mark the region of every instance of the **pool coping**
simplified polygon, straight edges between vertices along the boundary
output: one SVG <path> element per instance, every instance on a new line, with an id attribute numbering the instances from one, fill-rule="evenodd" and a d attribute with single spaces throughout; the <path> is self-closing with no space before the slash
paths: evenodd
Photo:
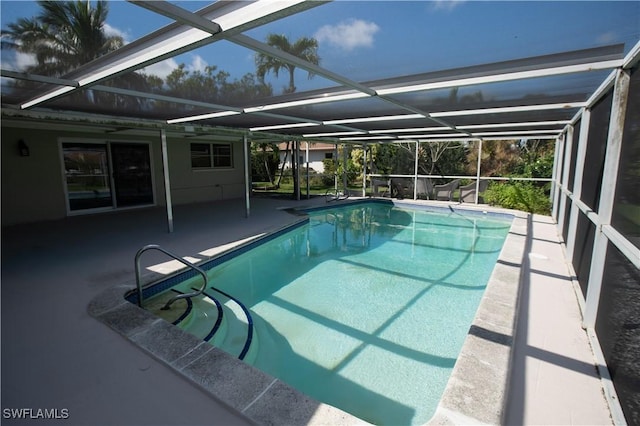
<path id="1" fill-rule="evenodd" d="M 87 309 L 89 314 L 220 400 L 255 422 L 263 424 L 368 424 L 367 422 L 333 406 L 319 402 L 281 381 L 247 364 L 129 302 L 124 298 L 135 286 L 135 280 L 102 291 L 90 302 Z M 527 259 L 525 253 L 528 231 L 527 214 L 519 211 L 446 203 L 402 201 L 391 201 L 395 204 L 428 209 L 447 209 L 467 211 L 483 215 L 490 213 L 506 214 L 514 218 L 512 224 L 473 321 L 437 409 L 429 424 L 498 424 L 502 422 L 505 406 L 521 282 L 521 269 Z M 280 233 L 307 220 L 300 216 L 288 225 L 269 230 L 259 237 L 242 240 L 202 260 L 199 264 L 214 261 L 264 238 Z M 144 275 L 143 281 L 150 282 L 167 275 L 149 273 Z M 333 204 L 327 207 L 359 203 L 370 199 L 354 199 Z M 167 346 L 167 340 L 175 343 Z"/>

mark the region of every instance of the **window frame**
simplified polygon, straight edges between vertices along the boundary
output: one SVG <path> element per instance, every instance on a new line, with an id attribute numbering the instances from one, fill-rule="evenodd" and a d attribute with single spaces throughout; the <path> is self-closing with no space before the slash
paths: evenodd
<path id="1" fill-rule="evenodd" d="M 189 147 L 190 149 L 190 163 L 192 171 L 224 170 L 230 170 L 235 168 L 234 164 L 233 145 L 232 143 L 213 142 L 192 142 Z M 195 146 L 207 147 L 207 165 L 199 166 L 194 164 L 194 159 L 201 160 L 205 158 L 203 153 L 198 157 L 194 158 L 194 148 Z M 228 148 L 228 155 L 220 154 L 220 148 Z M 220 166 L 220 160 L 228 158 L 228 165 L 224 164 Z M 205 152 L 203 150 L 198 152 Z"/>

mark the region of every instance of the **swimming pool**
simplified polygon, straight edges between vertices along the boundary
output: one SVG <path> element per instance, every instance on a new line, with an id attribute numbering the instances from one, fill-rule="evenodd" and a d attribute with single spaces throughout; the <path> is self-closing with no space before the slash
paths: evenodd
<path id="1" fill-rule="evenodd" d="M 462 215 L 451 210 L 430 211 L 396 206 L 389 203 L 368 203 L 309 211 L 310 221 L 224 262 L 215 262 L 209 271 L 211 285 L 241 301 L 250 310 L 254 332 L 246 361 L 313 397 L 377 424 L 414 424 L 426 422 L 433 414 L 457 357 L 510 225 L 510 219 L 485 215 Z M 230 316 L 224 338 L 212 339 L 213 343 L 237 356 L 247 333 L 237 323 L 248 322 L 232 301 L 212 289 L 207 292 L 229 309 Z M 188 280 L 173 287 L 180 291 L 188 290 L 195 283 Z M 214 320 L 216 308 L 209 317 Z M 185 320 L 185 328 L 193 323 Z"/>

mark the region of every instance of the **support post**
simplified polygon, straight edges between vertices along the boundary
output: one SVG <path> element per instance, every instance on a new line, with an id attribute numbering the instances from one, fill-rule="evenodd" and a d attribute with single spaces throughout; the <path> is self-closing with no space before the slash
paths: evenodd
<path id="1" fill-rule="evenodd" d="M 248 139 L 247 134 L 243 134 L 243 150 L 244 166 L 245 188 L 245 217 L 248 218 L 250 217 L 250 198 L 251 188 L 250 157 L 250 150 L 249 145 L 250 141 Z"/>
<path id="2" fill-rule="evenodd" d="M 347 148 L 346 144 L 343 144 L 343 189 L 345 193 L 345 196 L 348 191 L 347 187 L 348 185 L 348 179 L 347 172 L 348 168 L 347 161 Z"/>
<path id="3" fill-rule="evenodd" d="M 481 138 L 478 142 L 478 156 L 477 161 L 476 184 L 475 199 L 474 201 L 476 205 L 478 204 L 479 200 L 480 180 L 481 174 L 481 169 L 482 149 L 483 141 Z"/>
<path id="4" fill-rule="evenodd" d="M 563 133 L 560 137 L 556 138 L 555 142 L 554 163 L 552 177 L 552 184 L 550 196 L 552 204 L 552 218 L 558 222 L 558 218 L 559 196 L 561 192 L 560 176 L 562 168 L 561 167 L 565 140 L 567 135 Z"/>
<path id="5" fill-rule="evenodd" d="M 611 223 L 612 212 L 615 199 L 615 193 L 621 149 L 630 81 L 629 70 L 618 70 L 615 83 L 607 142 L 602 183 L 600 190 L 600 199 L 598 211 L 598 220 L 591 262 L 583 322 L 584 328 L 594 328 L 600 299 L 600 294 L 608 244 L 608 239 L 603 233 L 602 227 Z"/>
<path id="6" fill-rule="evenodd" d="M 366 182 L 367 162 L 367 143 L 363 144 L 363 171 L 362 192 L 362 197 L 366 197 Z"/>
<path id="7" fill-rule="evenodd" d="M 167 216 L 167 220 L 168 232 L 171 233 L 173 232 L 173 220 L 172 205 L 168 159 L 167 141 L 165 129 L 160 129 L 161 146 L 162 158 L 164 181 L 165 193 L 165 197 Z"/>
<path id="8" fill-rule="evenodd" d="M 301 194 L 300 193 L 300 170 L 299 172 L 300 164 L 299 158 L 300 156 L 300 149 L 299 145 L 300 143 L 299 139 L 294 141 L 295 151 L 295 157 L 294 161 L 296 166 L 294 172 L 295 176 L 294 177 L 294 184 L 295 200 L 300 201 Z"/>
<path id="9" fill-rule="evenodd" d="M 310 191 L 309 166 L 309 143 L 310 142 L 306 141 L 306 194 L 307 192 L 306 197 L 308 200 L 310 197 Z"/>
<path id="10" fill-rule="evenodd" d="M 338 149 L 338 145 L 336 142 L 335 146 L 334 161 L 334 192 L 337 196 L 338 188 L 338 171 L 339 165 L 338 156 L 339 154 Z"/>
<path id="11" fill-rule="evenodd" d="M 416 200 L 418 199 L 418 155 L 420 151 L 420 142 L 416 140 L 416 152 L 415 159 L 413 163 L 413 199 Z"/>
<path id="12" fill-rule="evenodd" d="M 566 208 L 571 208 L 567 204 L 570 163 L 572 149 L 574 130 L 574 126 L 569 124 L 565 138 L 565 144 L 561 182 L 561 187 L 566 191 L 562 191 L 560 201 L 558 216 L 558 228 L 560 232 L 569 224 L 565 224 L 565 214 Z"/>
<path id="13" fill-rule="evenodd" d="M 588 133 L 590 122 L 590 117 L 591 113 L 590 109 L 585 108 L 582 114 L 577 151 L 575 168 L 574 187 L 569 221 L 568 236 L 566 244 L 567 248 L 567 257 L 570 262 L 572 261 L 574 252 L 578 218 L 580 213 L 580 209 L 575 203 L 580 200 L 581 194 L 581 187 L 584 171 L 584 165 L 588 140 Z"/>

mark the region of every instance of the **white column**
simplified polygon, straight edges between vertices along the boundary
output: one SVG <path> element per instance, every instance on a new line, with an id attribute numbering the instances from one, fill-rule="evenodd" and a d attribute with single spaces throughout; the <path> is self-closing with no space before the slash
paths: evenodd
<path id="1" fill-rule="evenodd" d="M 564 137 L 564 133 L 561 137 L 556 138 L 555 143 L 554 157 L 551 188 L 550 199 L 552 206 L 552 216 L 557 222 L 558 202 L 559 200 L 558 195 L 560 191 L 558 180 L 559 173 L 561 160 L 562 156 L 562 150 Z"/>
<path id="2" fill-rule="evenodd" d="M 573 258 L 573 254 L 575 247 L 575 241 L 578 218 L 580 211 L 576 203 L 580 198 L 587 144 L 589 126 L 591 113 L 590 109 L 585 108 L 582 113 L 575 168 L 574 186 L 568 232 L 568 237 L 566 243 L 568 260 L 571 262 Z"/>
<path id="3" fill-rule="evenodd" d="M 347 166 L 348 161 L 347 154 L 347 145 L 343 143 L 343 190 L 345 194 L 345 196 L 348 192 L 347 185 L 348 187 L 348 179 L 347 175 L 348 165 Z"/>
<path id="4" fill-rule="evenodd" d="M 306 162 L 305 160 L 306 166 L 306 191 L 307 193 L 306 198 L 309 199 L 310 197 L 310 189 L 309 168 L 309 142 L 305 140 L 306 146 Z"/>
<path id="5" fill-rule="evenodd" d="M 416 200 L 417 198 L 418 169 L 419 161 L 419 141 L 415 140 L 416 145 L 415 150 L 414 172 L 414 184 L 413 199 Z"/>
<path id="6" fill-rule="evenodd" d="M 475 201 L 474 199 L 475 204 L 478 204 L 479 199 L 480 181 L 481 171 L 481 167 L 482 147 L 483 141 L 481 138 L 478 142 L 478 148 L 477 169 L 476 182 Z"/>
<path id="7" fill-rule="evenodd" d="M 337 196 L 338 188 L 338 171 L 339 165 L 338 156 L 339 154 L 338 149 L 338 145 L 336 142 L 335 146 L 334 163 L 334 191 Z"/>
<path id="8" fill-rule="evenodd" d="M 366 143 L 364 144 L 363 145 L 363 171 L 362 192 L 362 197 L 366 197 L 366 180 L 367 160 L 367 147 Z"/>
<path id="9" fill-rule="evenodd" d="M 583 323 L 584 328 L 594 328 L 595 324 L 599 302 L 608 243 L 608 239 L 603 233 L 602 227 L 611 223 L 612 212 L 615 199 L 615 193 L 622 142 L 630 78 L 629 72 L 624 70 L 618 70 L 614 89 L 604 166 L 602 184 L 600 191 L 600 199 L 598 209 L 598 220 L 592 255 Z"/>
<path id="10" fill-rule="evenodd" d="M 300 141 L 296 140 L 292 143 L 294 143 L 295 149 L 294 148 L 295 156 L 295 177 L 294 182 L 295 200 L 300 201 L 300 163 L 299 159 L 300 155 L 300 146 L 299 148 Z"/>
<path id="11" fill-rule="evenodd" d="M 165 128 L 160 130 L 163 171 L 164 179 L 165 195 L 167 218 L 168 232 L 171 233 L 173 232 L 173 220 L 172 205 L 168 159 L 168 155 L 166 133 Z"/>
<path id="12" fill-rule="evenodd" d="M 563 162 L 563 170 L 561 180 L 561 188 L 562 188 L 558 215 L 558 220 L 557 220 L 559 231 L 563 231 L 565 224 L 565 212 L 567 207 L 568 185 L 573 141 L 574 129 L 574 125 L 569 125 L 567 131 L 565 138 L 565 146 Z"/>
<path id="13" fill-rule="evenodd" d="M 245 207 L 246 211 L 245 215 L 248 219 L 250 215 L 250 197 L 251 189 L 250 158 L 250 150 L 249 145 L 250 141 L 245 133 L 243 136 L 243 150 L 244 166 L 245 188 Z"/>

